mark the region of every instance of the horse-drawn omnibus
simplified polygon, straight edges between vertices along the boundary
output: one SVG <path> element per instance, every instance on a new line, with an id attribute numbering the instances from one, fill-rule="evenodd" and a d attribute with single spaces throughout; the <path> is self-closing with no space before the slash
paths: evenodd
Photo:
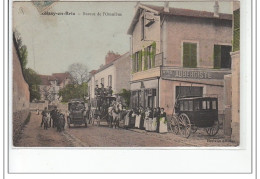
<path id="1" fill-rule="evenodd" d="M 113 101 L 116 101 L 116 97 L 110 96 L 106 96 L 102 97 L 98 97 L 94 98 L 91 102 L 91 107 L 89 117 L 91 121 L 92 125 L 94 125 L 96 121 L 97 126 L 99 126 L 101 121 L 106 122 L 109 126 L 111 119 L 110 121 L 110 117 L 108 113 L 108 108 L 112 105 Z"/>

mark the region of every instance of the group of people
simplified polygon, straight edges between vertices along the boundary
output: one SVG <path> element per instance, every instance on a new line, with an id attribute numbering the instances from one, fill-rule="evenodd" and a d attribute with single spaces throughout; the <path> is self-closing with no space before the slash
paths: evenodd
<path id="1" fill-rule="evenodd" d="M 42 116 L 41 128 L 43 125 L 45 130 L 46 130 L 50 127 L 57 128 L 57 131 L 62 132 L 60 131 L 64 130 L 65 124 L 65 115 L 58 110 L 56 106 L 49 112 L 47 109 L 47 107 L 45 107 L 41 114 Z"/>
<path id="2" fill-rule="evenodd" d="M 132 109 L 132 113 L 130 114 L 128 119 L 125 120 L 125 126 L 133 127 L 141 129 L 148 131 L 151 131 L 161 133 L 166 133 L 167 131 L 167 122 L 166 113 L 164 112 L 164 108 L 156 107 L 158 108 L 151 108 L 149 107 L 145 109 L 142 107 L 138 108 L 136 108 Z M 134 126 L 131 126 L 131 121 L 134 121 Z"/>

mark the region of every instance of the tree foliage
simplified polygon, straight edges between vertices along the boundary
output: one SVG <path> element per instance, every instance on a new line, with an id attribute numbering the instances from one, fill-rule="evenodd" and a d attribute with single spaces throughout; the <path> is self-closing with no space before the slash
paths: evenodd
<path id="1" fill-rule="evenodd" d="M 28 62 L 27 58 L 28 56 L 27 46 L 25 45 L 23 45 L 22 37 L 21 36 L 19 32 L 17 31 L 13 32 L 15 33 L 15 38 L 17 39 L 15 39 L 17 44 L 18 52 L 20 57 L 19 61 L 20 60 L 21 65 L 23 73 L 24 73 L 24 71 Z"/>
<path id="2" fill-rule="evenodd" d="M 41 80 L 39 76 L 34 70 L 30 68 L 26 68 L 24 71 L 24 78 L 28 85 L 29 85 L 30 97 L 30 101 L 32 101 L 36 99 L 37 100 L 41 99 L 40 98 L 39 86 L 41 82 Z"/>
<path id="3" fill-rule="evenodd" d="M 119 94 L 119 97 L 120 95 L 123 99 L 126 106 L 127 107 L 131 106 L 130 105 L 130 100 L 131 94 L 130 90 L 122 89 Z"/>
<path id="4" fill-rule="evenodd" d="M 87 83 L 83 82 L 82 84 L 69 84 L 67 85 L 63 88 L 59 90 L 59 96 L 62 97 L 62 102 L 68 102 L 72 99 L 78 98 L 83 99 L 85 99 L 85 96 L 87 96 L 87 91 L 88 87 Z"/>
<path id="5" fill-rule="evenodd" d="M 79 63 L 74 63 L 69 66 L 68 72 L 69 72 L 72 79 L 72 82 L 75 84 L 82 84 L 87 81 L 88 77 L 88 69 L 86 65 Z"/>

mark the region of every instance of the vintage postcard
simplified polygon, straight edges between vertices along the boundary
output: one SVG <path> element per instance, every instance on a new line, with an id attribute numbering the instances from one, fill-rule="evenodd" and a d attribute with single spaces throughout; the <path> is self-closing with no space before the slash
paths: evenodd
<path id="1" fill-rule="evenodd" d="M 12 119 L 11 126 L 13 147 L 82 147 L 86 148 L 99 147 L 235 147 L 240 146 L 240 1 L 219 1 L 206 1 L 132 2 L 40 1 L 13 1 L 12 6 Z"/>

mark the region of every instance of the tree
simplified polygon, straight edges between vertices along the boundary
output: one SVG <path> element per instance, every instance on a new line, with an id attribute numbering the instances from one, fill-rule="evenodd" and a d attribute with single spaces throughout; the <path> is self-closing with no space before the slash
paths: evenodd
<path id="1" fill-rule="evenodd" d="M 24 71 L 28 62 L 27 58 L 28 56 L 27 46 L 25 45 L 23 45 L 22 37 L 21 36 L 19 32 L 17 31 L 15 31 L 14 34 L 15 34 L 15 38 L 17 46 L 20 59 L 21 67 L 22 67 L 22 71 L 24 74 Z"/>
<path id="2" fill-rule="evenodd" d="M 120 95 L 123 99 L 126 106 L 129 107 L 130 105 L 130 100 L 131 94 L 130 90 L 122 89 L 119 94 L 119 97 Z"/>
<path id="3" fill-rule="evenodd" d="M 87 81 L 88 77 L 88 69 L 86 65 L 79 63 L 75 63 L 70 65 L 68 71 L 69 69 L 68 73 L 69 72 L 72 79 L 72 82 L 75 84 L 81 84 Z"/>
<path id="4" fill-rule="evenodd" d="M 40 92 L 39 86 L 41 82 L 40 76 L 32 69 L 28 68 L 27 67 L 24 71 L 24 78 L 28 85 L 29 85 L 30 97 L 30 101 L 32 101 L 36 99 L 37 100 L 41 99 L 40 98 L 40 94 L 39 90 Z"/>
<path id="5" fill-rule="evenodd" d="M 87 94 L 87 90 L 88 88 L 87 83 L 83 82 L 83 83 L 79 85 L 80 84 L 69 84 L 67 85 L 63 88 L 59 90 L 59 96 L 62 97 L 62 102 L 68 102 L 72 99 L 78 98 L 83 99 L 85 99 L 85 97 Z"/>

